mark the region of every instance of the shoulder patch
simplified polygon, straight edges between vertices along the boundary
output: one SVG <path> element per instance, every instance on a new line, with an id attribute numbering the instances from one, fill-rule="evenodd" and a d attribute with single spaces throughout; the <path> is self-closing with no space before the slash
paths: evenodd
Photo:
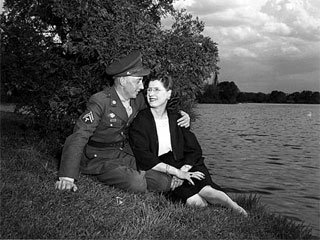
<path id="1" fill-rule="evenodd" d="M 87 124 L 90 124 L 94 122 L 94 117 L 92 111 L 88 111 L 90 112 L 84 113 L 84 114 L 81 119 L 82 119 L 83 122 Z"/>

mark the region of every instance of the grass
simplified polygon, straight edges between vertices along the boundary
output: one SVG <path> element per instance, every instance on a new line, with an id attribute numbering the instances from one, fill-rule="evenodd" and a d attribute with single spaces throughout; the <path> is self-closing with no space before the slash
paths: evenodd
<path id="1" fill-rule="evenodd" d="M 236 195 L 232 196 L 241 205 L 249 211 L 250 217 L 245 218 L 235 214 L 227 209 L 216 205 L 201 209 L 188 207 L 184 205 L 170 202 L 161 194 L 148 193 L 144 194 L 132 194 L 97 183 L 93 177 L 81 176 L 77 185 L 80 189 L 76 192 L 62 192 L 54 189 L 57 171 L 58 161 L 54 156 L 54 144 L 46 138 L 40 138 L 34 130 L 26 128 L 22 119 L 15 114 L 1 112 L 1 188 L 0 239 L 135 239 L 277 239 L 312 239 L 310 227 L 293 222 L 283 217 L 267 212 L 266 207 L 261 205 L 257 195 Z"/>

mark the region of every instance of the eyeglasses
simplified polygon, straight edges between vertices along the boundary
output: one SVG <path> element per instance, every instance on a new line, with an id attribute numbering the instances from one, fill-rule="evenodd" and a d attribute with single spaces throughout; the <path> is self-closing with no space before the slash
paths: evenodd
<path id="1" fill-rule="evenodd" d="M 166 90 L 164 89 L 160 89 L 156 87 L 154 88 L 147 88 L 147 93 L 155 92 L 155 94 L 157 94 L 161 91 Z"/>

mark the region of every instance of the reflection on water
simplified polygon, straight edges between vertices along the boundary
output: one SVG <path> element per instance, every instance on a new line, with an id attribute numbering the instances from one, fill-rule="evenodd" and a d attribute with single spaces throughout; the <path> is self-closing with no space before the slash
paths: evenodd
<path id="1" fill-rule="evenodd" d="M 319 214 L 320 186 L 320 169 L 319 165 L 320 159 L 320 110 L 319 105 L 253 104 L 221 105 L 213 104 L 200 104 L 197 108 L 198 117 L 192 128 L 202 146 L 207 165 L 215 182 L 231 191 L 243 193 L 258 193 L 263 203 L 267 204 L 273 212 L 280 213 L 295 220 L 302 221 L 312 226 L 314 235 L 320 236 Z"/>

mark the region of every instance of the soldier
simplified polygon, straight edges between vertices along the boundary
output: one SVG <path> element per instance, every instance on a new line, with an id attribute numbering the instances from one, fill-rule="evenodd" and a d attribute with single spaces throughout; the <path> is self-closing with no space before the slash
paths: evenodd
<path id="1" fill-rule="evenodd" d="M 155 170 L 145 171 L 137 171 L 136 162 L 128 142 L 127 135 L 128 128 L 130 124 L 139 111 L 147 107 L 143 93 L 139 91 L 143 89 L 143 77 L 149 74 L 150 70 L 142 66 L 141 52 L 136 51 L 119 60 L 112 63 L 106 70 L 107 74 L 113 77 L 114 81 L 114 85 L 93 95 L 88 101 L 86 111 L 80 116 L 75 125 L 73 133 L 67 138 L 63 149 L 60 167 L 58 175 L 59 179 L 54 186 L 60 190 L 71 190 L 76 191 L 77 187 L 75 181 L 79 176 L 80 172 L 91 175 L 95 175 L 100 182 L 115 187 L 132 192 L 145 192 L 147 189 L 146 178 L 148 179 L 148 189 L 154 191 L 166 191 L 170 189 L 171 183 L 171 177 L 161 174 Z M 190 123 L 190 119 L 188 114 L 181 112 L 183 117 L 178 120 L 177 125 L 184 127 L 189 127 Z"/>

